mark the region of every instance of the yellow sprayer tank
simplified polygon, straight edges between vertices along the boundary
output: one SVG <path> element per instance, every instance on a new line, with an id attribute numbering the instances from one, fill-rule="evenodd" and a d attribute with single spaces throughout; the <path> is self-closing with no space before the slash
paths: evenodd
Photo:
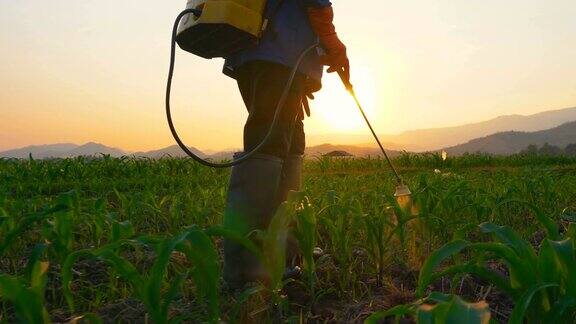
<path id="1" fill-rule="evenodd" d="M 205 58 L 225 57 L 236 52 L 257 44 L 266 23 L 263 17 L 267 0 L 188 0 L 187 9 L 198 9 L 203 11 L 200 15 L 189 14 L 183 17 L 178 29 L 177 42 L 182 49 Z"/>

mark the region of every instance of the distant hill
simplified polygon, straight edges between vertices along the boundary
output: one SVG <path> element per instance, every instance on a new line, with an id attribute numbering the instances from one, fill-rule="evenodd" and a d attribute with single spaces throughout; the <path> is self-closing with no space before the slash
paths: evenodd
<path id="1" fill-rule="evenodd" d="M 106 146 L 98 143 L 90 142 L 83 145 L 77 147 L 72 150 L 65 152 L 63 157 L 91 156 L 98 156 L 103 154 L 105 155 L 109 155 L 113 157 L 121 157 L 127 154 L 123 150 L 111 147 Z"/>
<path id="2" fill-rule="evenodd" d="M 146 152 L 138 152 L 131 154 L 131 156 L 140 157 L 144 157 L 149 158 L 156 159 L 164 157 L 179 157 L 177 158 L 187 157 L 186 153 L 177 145 L 173 145 L 159 150 L 155 150 Z M 233 156 L 236 151 L 224 151 L 220 152 L 208 151 L 204 152 L 198 149 L 193 147 L 189 147 L 190 150 L 201 158 L 216 161 L 232 160 Z"/>
<path id="3" fill-rule="evenodd" d="M 331 153 L 340 151 L 349 153 L 353 156 L 360 157 L 366 157 L 371 156 L 375 157 L 383 155 L 382 154 L 379 148 L 371 147 L 366 147 L 351 145 L 343 145 L 321 144 L 323 145 L 314 146 L 306 148 L 305 153 L 307 157 L 314 157 L 323 156 Z M 398 151 L 388 150 L 387 153 L 392 156 L 398 155 L 400 153 Z"/>
<path id="4" fill-rule="evenodd" d="M 165 157 L 187 157 L 186 153 L 177 145 L 173 145 L 162 149 L 145 152 L 137 152 L 130 155 L 138 157 L 145 157 L 155 159 Z M 206 158 L 206 154 L 199 150 L 193 147 L 188 147 L 192 152 L 203 158 Z"/>
<path id="5" fill-rule="evenodd" d="M 241 150 L 239 148 L 238 150 L 230 151 L 226 151 L 214 153 L 209 155 L 208 158 L 213 161 L 230 161 L 232 160 L 235 153 Z"/>
<path id="6" fill-rule="evenodd" d="M 419 152 L 436 150 L 465 143 L 476 138 L 482 137 L 501 132 L 509 131 L 532 132 L 549 129 L 576 120 L 576 107 L 549 111 L 531 115 L 508 115 L 481 122 L 462 125 L 453 127 L 422 129 L 409 131 L 396 135 L 381 135 L 381 140 L 386 143 L 386 147 L 396 150 L 403 150 Z M 310 143 L 315 144 L 327 142 L 350 145 L 367 145 L 365 143 L 375 143 L 368 132 L 366 135 L 335 134 L 310 136 Z M 371 144 L 367 146 L 376 146 Z"/>
<path id="7" fill-rule="evenodd" d="M 307 135 L 307 143 L 311 146 L 319 146 L 327 143 L 331 143 L 335 145 L 347 145 L 351 146 L 374 147 L 378 146 L 367 128 L 364 134 L 348 134 L 344 133 L 316 134 Z M 424 146 L 420 145 L 416 142 L 412 143 L 407 143 L 401 144 L 394 142 L 394 137 L 397 135 L 379 135 L 383 145 L 389 149 L 399 151 L 405 150 L 414 151 L 421 151 L 426 150 Z"/>
<path id="8" fill-rule="evenodd" d="M 517 132 L 513 131 L 497 133 L 492 135 L 472 140 L 467 143 L 451 147 L 445 149 L 450 155 L 460 155 L 466 153 L 473 153 L 478 152 L 499 155 L 508 155 L 518 153 L 530 145 L 533 144 L 537 146 L 541 146 L 546 143 L 563 148 L 569 144 L 576 143 L 576 122 L 570 122 L 554 128 L 546 130 L 534 132 Z"/>
<path id="9" fill-rule="evenodd" d="M 102 154 L 108 154 L 114 157 L 125 155 L 125 152 L 119 149 L 108 147 L 101 144 L 91 142 L 83 145 L 72 144 L 68 143 L 33 146 L 28 146 L 23 148 L 0 152 L 0 157 L 9 158 L 28 158 L 31 154 L 32 157 L 37 159 L 54 158 L 61 158 L 81 156 L 96 156 Z"/>
<path id="10" fill-rule="evenodd" d="M 390 140 L 399 144 L 408 143 L 416 143 L 427 148 L 429 150 L 438 149 L 442 147 L 452 146 L 464 143 L 475 138 L 482 137 L 501 132 L 509 131 L 528 132 L 534 132 L 549 129 L 563 124 L 567 122 L 576 121 L 576 107 L 545 112 L 527 116 L 519 115 L 515 115 L 501 116 L 487 121 L 454 127 L 408 131 Z"/>
<path id="11" fill-rule="evenodd" d="M 61 144 L 42 145 L 34 146 L 30 146 L 23 148 L 16 149 L 0 152 L 0 157 L 9 158 L 28 158 L 30 153 L 35 158 L 41 159 L 45 158 L 56 157 L 66 152 L 74 149 L 79 146 L 75 144 L 66 143 Z"/>

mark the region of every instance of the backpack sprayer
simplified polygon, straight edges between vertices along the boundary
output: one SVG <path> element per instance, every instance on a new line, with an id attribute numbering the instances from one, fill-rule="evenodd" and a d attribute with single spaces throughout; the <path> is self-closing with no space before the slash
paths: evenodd
<path id="1" fill-rule="evenodd" d="M 171 113 L 170 102 L 172 81 L 174 72 L 176 44 L 183 50 L 207 59 L 226 57 L 234 53 L 257 45 L 262 34 L 267 28 L 269 24 L 269 18 L 264 16 L 267 0 L 189 0 L 186 9 L 176 17 L 172 33 L 170 63 L 166 94 L 166 111 L 168 123 L 172 134 L 180 148 L 194 160 L 206 166 L 216 168 L 223 168 L 235 166 L 247 160 L 259 151 L 267 142 L 273 133 L 295 77 L 302 61 L 307 54 L 319 47 L 319 42 L 313 44 L 301 53 L 290 73 L 284 89 L 278 102 L 272 122 L 267 133 L 259 145 L 233 161 L 225 163 L 215 163 L 204 159 L 191 151 L 180 138 L 174 126 Z M 341 70 L 338 73 L 345 87 L 353 97 L 365 121 L 376 141 L 397 181 L 395 196 L 401 208 L 411 208 L 411 193 L 408 187 L 404 183 L 385 150 L 364 111 L 356 95 L 353 86 Z"/>

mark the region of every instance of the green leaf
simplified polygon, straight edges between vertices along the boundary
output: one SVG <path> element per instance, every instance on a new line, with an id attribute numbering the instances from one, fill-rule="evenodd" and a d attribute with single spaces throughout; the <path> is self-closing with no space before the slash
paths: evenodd
<path id="1" fill-rule="evenodd" d="M 68 209 L 64 206 L 58 205 L 44 211 L 25 217 L 19 221 L 17 225 L 7 233 L 0 237 L 0 256 L 2 256 L 9 247 L 15 242 L 17 238 L 21 236 L 34 224 L 41 221 L 46 219 L 49 215 L 63 211 Z"/>
<path id="2" fill-rule="evenodd" d="M 171 303 L 176 297 L 183 283 L 188 276 L 188 272 L 180 274 L 171 282 L 168 290 L 165 294 L 162 303 L 161 308 L 162 306 L 162 312 L 167 319 L 168 315 L 169 309 Z"/>
<path id="3" fill-rule="evenodd" d="M 568 323 L 569 319 L 568 316 L 573 315 L 576 311 L 576 297 L 570 296 L 564 296 L 557 300 L 552 307 L 548 313 L 548 315 L 543 322 L 546 323 Z"/>
<path id="4" fill-rule="evenodd" d="M 418 324 L 432 324 L 436 323 L 449 324 L 488 324 L 491 317 L 488 304 L 484 302 L 472 303 L 467 303 L 457 296 L 452 296 L 451 300 L 434 305 L 424 304 L 419 307 L 417 312 Z"/>
<path id="5" fill-rule="evenodd" d="M 451 301 L 452 297 L 452 295 L 450 295 L 438 292 L 432 292 L 426 299 L 427 301 L 431 301 L 436 303 L 449 302 Z"/>
<path id="6" fill-rule="evenodd" d="M 576 214 L 570 214 L 566 211 L 565 210 L 561 217 L 562 219 L 562 220 L 573 223 L 576 223 Z"/>
<path id="7" fill-rule="evenodd" d="M 0 297 L 10 301 L 13 305 L 17 316 L 22 322 L 29 323 L 49 323 L 50 321 L 48 313 L 42 303 L 42 298 L 34 291 L 25 287 L 24 284 L 17 279 L 6 275 L 0 274 Z"/>
<path id="8" fill-rule="evenodd" d="M 570 223 L 568 226 L 566 234 L 566 237 L 572 239 L 573 242 L 576 242 L 576 223 Z"/>
<path id="9" fill-rule="evenodd" d="M 93 257 L 93 254 L 91 250 L 79 250 L 68 255 L 63 264 L 62 265 L 61 273 L 62 287 L 62 291 L 67 303 L 70 310 L 73 313 L 75 310 L 73 294 L 71 288 L 73 277 L 72 269 L 77 260 L 83 257 Z"/>
<path id="10" fill-rule="evenodd" d="M 549 244 L 555 255 L 556 266 L 559 267 L 567 293 L 571 296 L 576 297 L 576 275 L 576 258 L 573 241 L 570 238 L 563 241 L 552 241 L 547 239 L 543 244 Z"/>
<path id="11" fill-rule="evenodd" d="M 49 268 L 50 263 L 46 261 L 36 261 L 33 266 L 30 278 L 30 288 L 35 294 L 39 296 L 42 301 L 44 300 L 44 294 L 47 281 L 47 275 Z"/>
<path id="12" fill-rule="evenodd" d="M 534 270 L 532 270 L 533 267 L 528 260 L 524 260 L 517 255 L 513 249 L 501 243 L 475 243 L 470 246 L 476 251 L 490 252 L 496 254 L 498 258 L 505 262 L 508 266 L 510 274 L 510 281 L 512 288 L 517 289 L 523 287 L 530 287 L 537 279 L 537 275 Z"/>
<path id="13" fill-rule="evenodd" d="M 241 310 L 241 306 L 252 296 L 262 292 L 266 289 L 262 285 L 258 285 L 253 287 L 248 288 L 241 293 L 236 299 L 236 301 L 231 311 L 230 310 L 229 317 L 232 319 L 236 319 L 239 315 Z"/>
<path id="14" fill-rule="evenodd" d="M 487 269 L 485 267 L 475 264 L 475 262 L 470 262 L 466 264 L 457 265 L 450 267 L 432 277 L 432 280 L 436 280 L 436 279 L 444 276 L 464 273 L 468 273 L 473 274 L 480 278 L 484 279 L 502 291 L 506 293 L 513 298 L 517 295 L 514 289 L 510 285 L 507 279 L 495 272 Z"/>
<path id="15" fill-rule="evenodd" d="M 533 286 L 526 290 L 526 291 L 522 296 L 519 301 L 517 301 L 515 306 L 509 319 L 509 324 L 523 324 L 525 314 L 532 302 L 534 295 L 541 290 L 551 287 L 558 286 L 558 284 L 548 283 L 538 284 Z"/>
<path id="16" fill-rule="evenodd" d="M 433 252 L 430 256 L 425 262 L 420 272 L 418 283 L 418 286 L 416 292 L 416 296 L 423 297 L 425 290 L 430 283 L 432 276 L 433 271 L 445 260 L 450 257 L 460 252 L 465 248 L 471 245 L 468 241 L 462 240 L 456 240 L 446 244 L 439 249 Z"/>
<path id="17" fill-rule="evenodd" d="M 537 221 L 545 228 L 547 235 L 549 239 L 555 240 L 559 239 L 559 230 L 557 225 L 551 218 L 547 216 L 535 205 L 525 201 L 519 200 L 510 199 L 501 202 L 494 207 L 497 209 L 504 205 L 513 203 L 523 205 L 525 206 L 533 212 L 535 216 Z"/>
<path id="18" fill-rule="evenodd" d="M 441 312 L 446 312 L 448 307 L 445 303 L 440 305 L 434 306 L 428 305 L 424 305 L 418 308 L 416 312 L 416 318 L 417 318 L 416 322 L 419 324 L 435 324 L 435 316 Z"/>
<path id="19" fill-rule="evenodd" d="M 204 231 L 193 229 L 187 233 L 188 244 L 184 246 L 184 252 L 193 264 L 192 273 L 201 298 L 206 298 L 208 301 L 211 321 L 216 322 L 220 318 L 219 297 L 220 267 L 216 250 L 210 238 Z"/>
<path id="20" fill-rule="evenodd" d="M 29 257 L 25 271 L 28 281 L 30 282 L 33 289 L 40 288 L 39 292 L 43 292 L 44 287 L 46 282 L 45 281 L 46 276 L 42 276 L 47 272 L 42 270 L 44 267 L 40 265 L 42 257 L 47 247 L 45 244 L 36 244 Z"/>
<path id="21" fill-rule="evenodd" d="M 446 319 L 444 323 L 449 324 L 457 324 L 461 323 L 474 324 L 489 324 L 491 316 L 488 304 L 483 301 L 476 303 L 467 303 L 457 296 L 455 296 L 446 315 Z"/>
<path id="22" fill-rule="evenodd" d="M 160 243 L 156 250 L 156 258 L 149 275 L 143 278 L 145 285 L 142 290 L 142 298 L 148 309 L 154 322 L 164 322 L 167 320 L 168 312 L 168 308 L 171 301 L 162 301 L 162 286 L 171 254 L 179 242 L 185 238 L 184 234 L 173 239 L 167 239 L 161 242 Z M 134 280 L 138 280 L 135 276 Z"/>
<path id="23" fill-rule="evenodd" d="M 128 261 L 124 259 L 114 252 L 112 248 L 104 249 L 102 252 L 98 253 L 98 256 L 108 262 L 114 269 L 117 274 L 122 277 L 126 280 L 130 282 L 134 289 L 138 297 L 142 298 L 143 294 L 143 290 L 146 286 L 144 280 L 138 272 L 136 268 Z"/>
<path id="24" fill-rule="evenodd" d="M 135 230 L 131 222 L 129 221 L 125 221 L 121 222 L 114 220 L 112 220 L 111 241 L 111 243 L 117 242 L 123 239 L 127 239 L 132 238 L 135 234 Z"/>
<path id="25" fill-rule="evenodd" d="M 282 287 L 282 279 L 284 274 L 286 263 L 286 253 L 287 241 L 290 224 L 293 218 L 293 213 L 289 211 L 287 203 L 285 203 L 280 206 L 275 214 L 272 218 L 266 231 L 262 242 L 263 252 L 263 261 L 270 276 L 270 283 L 272 291 L 279 291 Z"/>
<path id="26" fill-rule="evenodd" d="M 454 233 L 453 240 L 462 239 L 466 239 L 466 235 L 473 230 L 476 226 L 476 224 L 474 223 L 465 223 L 461 228 L 457 228 L 455 232 Z"/>
<path id="27" fill-rule="evenodd" d="M 540 248 L 538 259 L 538 269 L 540 276 L 540 281 L 543 282 L 553 283 L 560 282 L 561 273 L 559 268 L 556 264 L 556 258 L 555 253 L 551 245 L 544 241 L 543 241 Z"/>
<path id="28" fill-rule="evenodd" d="M 300 203 L 301 207 L 295 212 L 296 226 L 292 233 L 297 240 L 297 247 L 299 248 L 303 258 L 303 262 L 302 264 L 307 281 L 311 295 L 314 295 L 315 291 L 315 272 L 316 266 L 314 256 L 314 249 L 316 246 L 317 236 L 316 227 L 317 223 L 316 216 L 307 197 L 300 197 Z"/>
<path id="29" fill-rule="evenodd" d="M 483 232 L 493 234 L 497 237 L 499 241 L 507 245 L 513 249 L 521 258 L 528 260 L 530 265 L 536 264 L 536 254 L 531 244 L 524 240 L 514 231 L 510 228 L 506 226 L 500 226 L 490 223 L 484 223 L 479 226 Z"/>
<path id="30" fill-rule="evenodd" d="M 261 251 L 256 244 L 254 244 L 251 240 L 235 231 L 225 228 L 221 226 L 214 226 L 205 230 L 205 233 L 209 236 L 216 236 L 224 238 L 232 241 L 236 243 L 241 245 L 261 260 L 262 260 L 263 256 Z"/>
<path id="31" fill-rule="evenodd" d="M 9 218 L 8 214 L 4 208 L 0 207 L 0 225 L 1 225 L 3 221 L 8 219 Z"/>

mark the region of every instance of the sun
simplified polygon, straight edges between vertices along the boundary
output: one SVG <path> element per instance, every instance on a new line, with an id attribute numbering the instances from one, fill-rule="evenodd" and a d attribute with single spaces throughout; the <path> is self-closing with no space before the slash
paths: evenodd
<path id="1" fill-rule="evenodd" d="M 324 129 L 333 132 L 338 132 L 359 133 L 365 130 L 365 123 L 351 95 L 347 92 L 338 76 L 335 74 L 326 74 L 323 78 L 323 88 L 316 96 L 314 103 L 314 113 L 318 114 Z M 354 86 L 354 89 L 368 117 L 374 117 L 376 101 L 376 86 L 372 75 L 369 69 L 360 67 L 356 67 L 352 72 L 351 82 Z"/>

